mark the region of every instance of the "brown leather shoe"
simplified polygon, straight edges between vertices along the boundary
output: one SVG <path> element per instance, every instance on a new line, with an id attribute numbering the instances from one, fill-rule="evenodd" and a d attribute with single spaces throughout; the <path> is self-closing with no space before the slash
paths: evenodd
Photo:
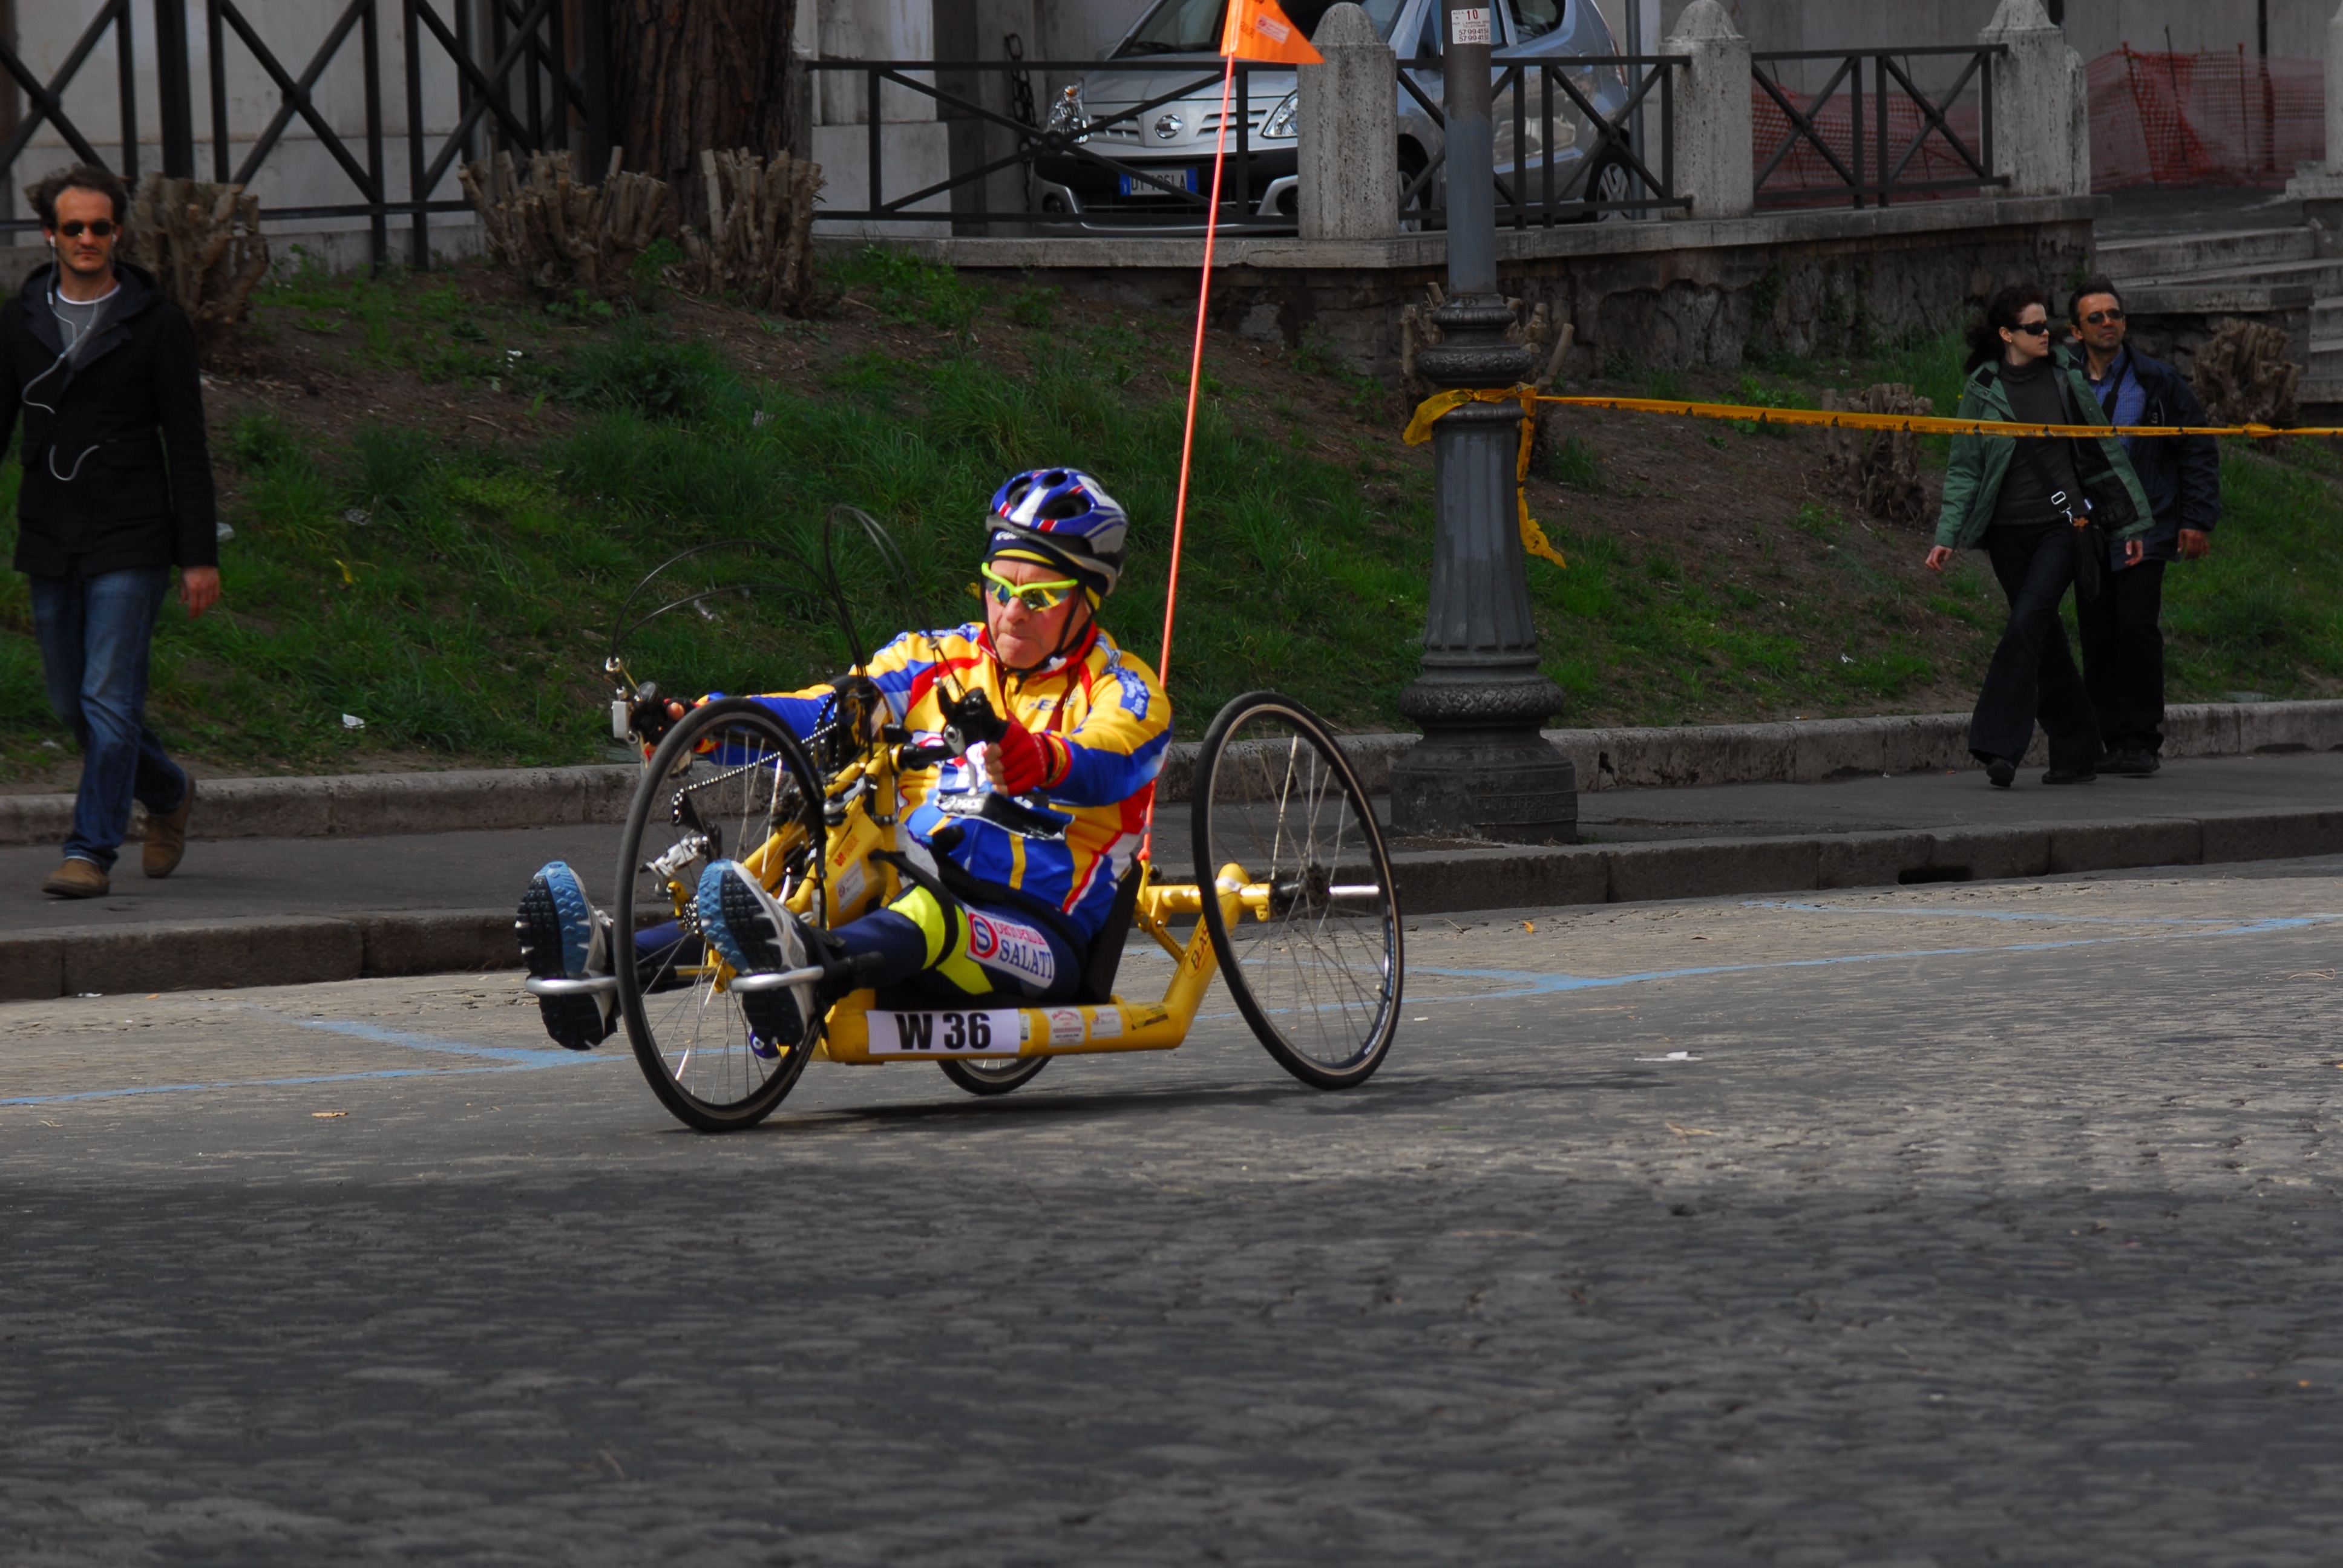
<path id="1" fill-rule="evenodd" d="M 176 869 L 185 853 L 186 830 L 196 795 L 196 780 L 189 775 L 186 790 L 180 806 L 166 817 L 148 816 L 143 854 L 143 869 L 148 878 L 165 878 Z"/>
<path id="2" fill-rule="evenodd" d="M 78 859 L 68 859 L 43 883 L 43 891 L 54 897 L 74 899 L 103 897 L 110 892 L 110 879 L 107 873 L 92 862 Z"/>

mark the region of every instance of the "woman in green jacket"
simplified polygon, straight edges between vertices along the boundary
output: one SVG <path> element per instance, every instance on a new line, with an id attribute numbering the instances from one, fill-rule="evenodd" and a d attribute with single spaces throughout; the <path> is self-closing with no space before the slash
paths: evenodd
<path id="1" fill-rule="evenodd" d="M 2098 591 L 2102 544 L 2109 534 L 2124 541 L 2127 563 L 2137 559 L 2152 520 L 2144 492 L 2115 437 L 2087 437 L 1955 435 L 1936 540 L 1924 563 L 1941 573 L 1958 549 L 1983 545 L 2009 600 L 2009 616 L 1973 712 L 1969 746 L 1995 787 L 2007 789 L 2030 742 L 2037 715 L 2049 741 L 2048 785 L 2091 782 L 2101 747 L 2095 709 L 2071 657 L 2058 608 L 2070 584 L 2086 596 Z M 2079 373 L 2052 353 L 2047 295 L 2035 285 L 2002 288 L 1970 334 L 1969 376 L 1959 407 L 1960 418 L 2047 425 L 2107 425 L 2107 417 Z"/>

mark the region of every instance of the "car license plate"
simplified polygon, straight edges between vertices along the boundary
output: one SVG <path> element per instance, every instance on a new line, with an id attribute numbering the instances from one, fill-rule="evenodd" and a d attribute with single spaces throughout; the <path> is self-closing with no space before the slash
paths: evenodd
<path id="1" fill-rule="evenodd" d="M 1118 176 L 1120 194 L 1126 196 L 1167 196 L 1172 193 L 1164 186 L 1182 187 L 1192 194 L 1199 190 L 1197 168 L 1192 167 L 1149 171 L 1161 185 L 1126 174 Z"/>

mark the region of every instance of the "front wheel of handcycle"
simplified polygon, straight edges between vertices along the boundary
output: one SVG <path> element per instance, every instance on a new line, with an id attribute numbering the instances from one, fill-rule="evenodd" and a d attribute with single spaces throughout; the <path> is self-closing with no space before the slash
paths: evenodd
<path id="1" fill-rule="evenodd" d="M 1379 1068 L 1396 1032 L 1403 972 L 1402 933 L 1389 859 L 1367 794 L 1326 728 L 1302 705 L 1274 692 L 1258 691 L 1235 698 L 1217 714 L 1199 749 L 1191 809 L 1195 866 L 1208 931 L 1240 1011 L 1273 1060 L 1302 1081 L 1325 1090 L 1361 1084 Z M 1256 889 L 1232 920 L 1225 919 L 1213 885 L 1220 870 L 1233 861 Z"/>
<path id="2" fill-rule="evenodd" d="M 802 745 L 776 714 L 748 699 L 727 699 L 695 709 L 665 736 L 638 788 L 628 815 L 616 876 L 614 954 L 623 1019 L 638 1062 L 660 1102 L 685 1124 L 710 1133 L 741 1130 L 762 1121 L 792 1089 L 819 1044 L 823 1020 L 816 1017 L 793 1046 L 761 1038 L 751 1028 L 726 970 L 700 936 L 695 896 L 702 870 L 718 859 L 740 860 L 783 898 L 804 878 L 821 876 L 822 799 L 819 775 Z"/>

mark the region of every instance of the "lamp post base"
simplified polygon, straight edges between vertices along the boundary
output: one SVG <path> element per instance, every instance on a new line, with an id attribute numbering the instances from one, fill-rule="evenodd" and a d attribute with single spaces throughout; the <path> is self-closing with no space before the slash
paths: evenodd
<path id="1" fill-rule="evenodd" d="M 1401 834 L 1474 838 L 1507 842 L 1569 844 L 1578 842 L 1575 766 L 1534 730 L 1437 731 L 1393 763 L 1392 815 L 1393 829 Z"/>
<path id="2" fill-rule="evenodd" d="M 1477 668 L 1447 676 L 1429 671 L 1402 693 L 1399 707 L 1425 729 L 1425 739 L 1393 761 L 1392 774 L 1392 822 L 1399 833 L 1482 838 L 1507 842 L 1577 842 L 1577 784 L 1574 764 L 1543 738 L 1539 726 L 1564 705 L 1564 693 L 1532 668 L 1517 672 Z"/>

